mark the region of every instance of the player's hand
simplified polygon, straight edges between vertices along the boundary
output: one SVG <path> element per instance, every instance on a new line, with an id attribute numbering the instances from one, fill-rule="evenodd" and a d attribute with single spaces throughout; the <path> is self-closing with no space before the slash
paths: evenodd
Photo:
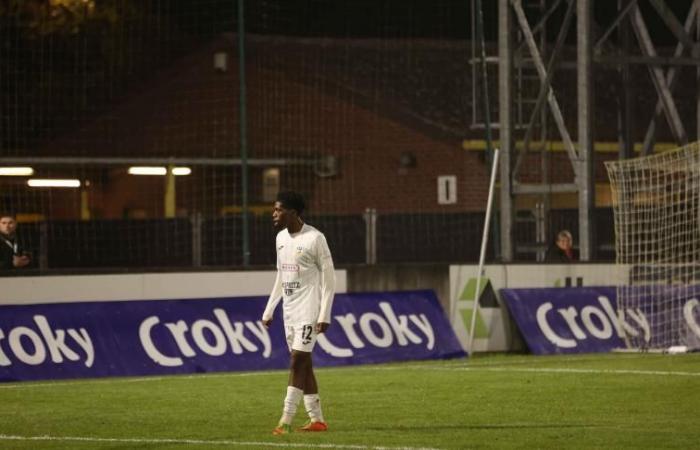
<path id="1" fill-rule="evenodd" d="M 316 324 L 316 332 L 317 334 L 321 334 L 325 332 L 328 328 L 330 324 L 329 323 L 325 323 L 321 322 Z"/>
<path id="2" fill-rule="evenodd" d="M 263 326 L 267 329 L 269 329 L 270 325 L 272 321 L 272 319 L 267 319 L 269 320 L 263 320 L 262 322 Z"/>

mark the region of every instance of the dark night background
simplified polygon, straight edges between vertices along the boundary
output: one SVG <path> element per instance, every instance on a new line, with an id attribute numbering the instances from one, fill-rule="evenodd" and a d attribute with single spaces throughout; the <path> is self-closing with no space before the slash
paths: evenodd
<path id="1" fill-rule="evenodd" d="M 156 156 L 236 157 L 239 153 L 236 117 L 238 88 L 233 62 L 226 78 L 217 76 L 211 65 L 211 54 L 224 48 L 233 61 L 237 58 L 238 2 L 229 0 L 0 0 L 0 156 L 155 156 L 149 152 L 162 151 Z M 366 129 L 354 128 L 355 118 L 369 111 L 374 118 L 390 118 L 410 131 L 431 138 L 429 151 L 448 141 L 465 166 L 481 168 L 486 161 L 461 149 L 463 139 L 484 139 L 483 130 L 472 126 L 480 91 L 472 88 L 480 81 L 470 67 L 473 4 L 471 0 L 352 0 L 245 0 L 246 66 L 251 71 L 250 84 L 261 87 L 250 105 L 260 107 L 254 130 L 265 130 L 251 146 L 254 152 L 265 150 L 274 156 L 287 156 L 293 150 L 308 155 L 337 150 L 337 142 L 350 143 L 341 160 L 343 177 L 350 178 L 347 162 L 356 157 L 358 172 L 375 144 L 389 141 L 378 124 L 370 140 Z M 207 211 L 213 223 L 211 235 L 236 236 L 234 219 L 219 217 L 221 205 L 238 205 L 237 179 L 230 173 L 204 176 L 189 192 L 179 188 L 178 199 L 189 200 L 190 212 Z M 622 78 L 616 65 L 596 65 L 596 139 L 613 142 L 619 138 Z M 17 204 L 24 211 L 51 219 L 52 211 L 69 211 L 59 217 L 74 219 L 79 199 L 66 200 L 62 206 L 58 193 L 25 192 L 24 187 L 7 183 L 8 204 Z M 105 223 L 95 221 L 56 227 L 52 245 L 85 246 L 84 254 L 107 263 L 95 236 L 118 234 Z M 645 66 L 633 66 L 634 78 L 627 86 L 636 99 L 631 140 L 641 141 L 656 100 Z M 668 55 L 677 41 L 647 0 L 638 1 L 659 54 Z M 565 93 L 559 97 L 569 129 L 575 130 L 576 99 L 575 72 L 562 70 L 552 82 Z M 685 67 L 675 92 L 689 92 L 679 114 L 689 120 L 688 133 L 695 136 L 695 67 Z M 615 19 L 619 5 L 630 1 L 594 0 L 594 41 Z M 393 230 L 425 223 L 443 233 L 453 218 L 442 213 L 420 218 L 412 211 L 387 228 Z M 483 0 L 486 38 L 494 56 L 497 33 L 497 0 Z M 328 203 L 354 205 L 355 191 L 316 189 Z M 393 145 L 380 156 L 385 165 L 365 178 L 386 180 L 396 158 L 389 153 L 399 146 Z M 141 262 L 144 239 L 133 238 L 131 247 L 116 246 L 106 254 L 127 250 L 133 261 Z M 183 229 L 154 233 L 168 244 L 189 239 L 187 224 Z M 489 89 L 492 121 L 497 119 L 497 72 L 493 64 Z M 455 215 L 455 236 L 467 229 L 478 235 L 477 220 Z M 548 22 L 547 37 L 554 41 L 563 16 L 565 0 Z M 114 174 L 106 170 L 89 177 L 100 182 L 105 198 L 118 188 L 107 187 Z M 683 23 L 692 0 L 674 0 L 667 3 Z M 328 130 L 317 130 L 311 117 L 320 110 L 333 119 Z M 149 216 L 160 226 L 162 199 L 156 189 Z M 395 244 L 386 255 L 412 249 L 394 232 Z M 575 27 L 568 34 L 567 60 L 574 60 Z M 329 110 L 330 99 L 341 99 L 352 111 Z M 147 129 L 129 122 L 141 113 L 150 119 Z M 307 95 L 295 102 L 280 95 L 302 89 Z M 233 244 L 221 252 L 222 260 L 241 253 Z M 138 100 L 156 92 L 161 103 L 141 104 Z M 541 10 L 527 7 L 531 25 L 537 23 Z M 282 125 L 277 133 L 267 133 L 267 126 L 277 118 Z M 449 256 L 457 245 L 434 253 L 455 260 L 463 255 Z M 669 132 L 660 120 L 659 141 L 669 141 Z M 574 229 L 576 210 L 567 210 L 568 229 Z M 435 181 L 429 176 L 422 192 L 431 192 Z M 347 230 L 339 226 L 326 228 L 344 237 Z M 436 257 L 414 250 L 420 261 Z M 156 146 L 153 136 L 159 136 L 170 145 Z M 376 191 L 361 208 L 377 202 Z M 552 126 L 547 139 L 560 140 Z M 187 251 L 181 253 L 183 264 L 190 263 Z M 466 244 L 479 242 L 464 233 Z M 301 171 L 292 175 L 315 181 Z M 131 221 L 124 220 L 127 231 L 135 229 Z M 620 36 L 615 31 L 609 39 L 615 44 Z M 201 54 L 203 63 L 187 62 Z M 140 136 L 134 144 L 123 136 Z M 107 218 L 118 216 L 118 212 L 101 213 Z M 640 54 L 634 36 L 632 52 Z M 476 195 L 468 207 L 477 210 Z M 86 260 L 69 262 L 77 268 Z M 361 251 L 352 262 L 363 261 Z M 471 191 L 484 185 L 474 182 Z M 530 6 L 540 1 L 523 1 Z"/>
<path id="2" fill-rule="evenodd" d="M 77 120 L 88 104 L 98 109 L 176 59 L 220 34 L 237 30 L 238 3 L 234 0 L 88 0 L 62 0 L 51 3 L 47 0 L 0 0 L 0 108 L 4 109 L 0 139 L 0 153 L 30 147 L 35 141 L 67 126 L 61 122 Z M 471 38 L 472 2 L 468 0 L 362 0 L 344 1 L 322 0 L 249 0 L 244 3 L 246 32 L 253 34 L 306 37 L 373 38 L 389 42 L 423 38 L 466 41 Z M 648 2 L 641 0 L 640 4 L 655 43 L 660 46 L 675 44 L 675 39 Z M 594 33 L 601 34 L 616 16 L 619 2 L 612 0 L 594 0 Z M 494 43 L 497 36 L 497 0 L 483 0 L 486 39 Z M 562 4 L 550 20 L 548 35 L 553 40 L 565 9 Z M 691 0 L 668 2 L 682 22 L 687 13 Z M 532 24 L 537 23 L 537 10 L 526 8 Z M 569 44 L 575 44 L 575 32 L 569 32 Z M 614 43 L 618 36 L 613 33 L 610 38 Z M 56 88 L 70 85 L 70 89 Z"/>

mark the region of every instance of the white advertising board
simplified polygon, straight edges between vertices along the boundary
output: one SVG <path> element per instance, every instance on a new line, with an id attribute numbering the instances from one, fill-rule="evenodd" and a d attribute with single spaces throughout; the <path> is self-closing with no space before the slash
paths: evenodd
<path id="1" fill-rule="evenodd" d="M 538 264 L 536 265 L 488 265 L 484 267 L 484 273 L 479 286 L 479 312 L 476 319 L 473 347 L 475 352 L 496 351 L 510 351 L 523 349 L 523 344 L 518 335 L 516 327 L 511 322 L 507 309 L 498 292 L 503 288 L 534 288 L 580 286 L 615 286 L 621 283 L 626 270 L 614 264 L 580 264 L 552 265 Z M 450 269 L 450 316 L 453 327 L 464 349 L 468 350 L 468 336 L 471 325 L 478 271 L 478 265 L 452 265 Z"/>
<path id="2" fill-rule="evenodd" d="M 276 276 L 275 271 L 242 271 L 238 272 L 201 272 L 92 275 L 9 277 L 0 278 L 0 305 L 21 304 L 109 301 L 131 300 L 194 299 L 269 295 Z M 345 270 L 336 270 L 336 293 L 347 293 L 347 275 Z"/>

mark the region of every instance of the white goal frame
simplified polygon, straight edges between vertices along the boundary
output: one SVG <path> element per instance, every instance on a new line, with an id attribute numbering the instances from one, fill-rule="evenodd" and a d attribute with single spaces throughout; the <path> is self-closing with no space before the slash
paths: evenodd
<path id="1" fill-rule="evenodd" d="M 700 296 L 700 142 L 666 152 L 627 160 L 605 162 L 611 184 L 616 240 L 616 261 L 618 266 L 627 268 L 626 281 L 617 288 L 618 311 L 622 319 L 631 314 L 643 315 L 648 323 L 648 334 L 626 330 L 626 343 L 629 348 L 644 350 L 700 349 L 700 307 L 697 300 Z"/>

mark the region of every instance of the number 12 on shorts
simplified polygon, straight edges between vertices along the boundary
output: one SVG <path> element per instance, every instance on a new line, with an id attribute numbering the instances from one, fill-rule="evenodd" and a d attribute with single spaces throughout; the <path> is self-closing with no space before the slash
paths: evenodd
<path id="1" fill-rule="evenodd" d="M 304 325 L 302 328 L 302 341 L 304 345 L 305 345 L 311 342 L 312 338 L 313 329 L 313 325 Z"/>

